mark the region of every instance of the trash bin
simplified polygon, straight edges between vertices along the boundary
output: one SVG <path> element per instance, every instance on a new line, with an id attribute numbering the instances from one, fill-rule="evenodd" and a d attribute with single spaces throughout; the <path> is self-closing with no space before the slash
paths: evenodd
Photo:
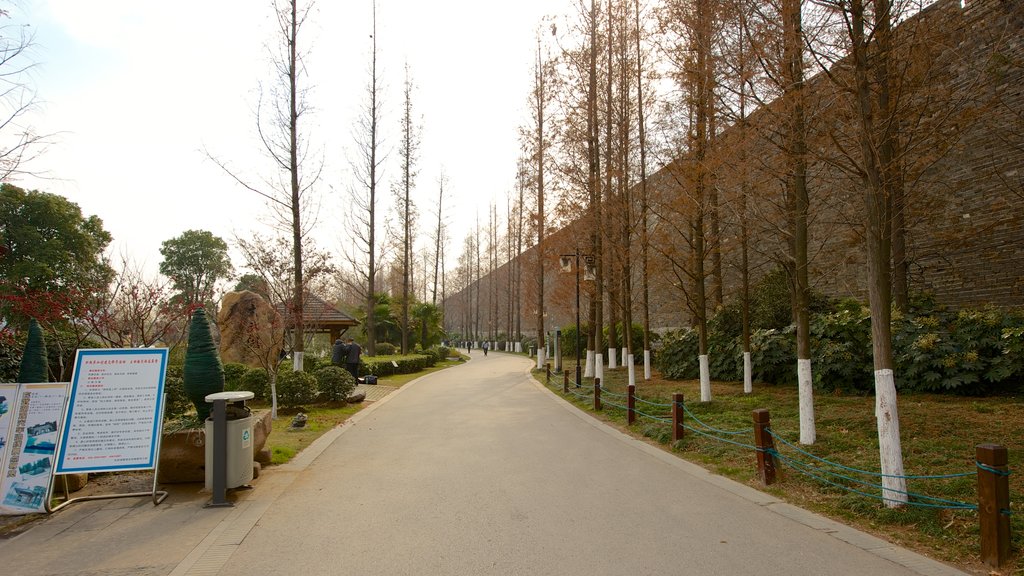
<path id="1" fill-rule="evenodd" d="M 244 404 L 255 396 L 251 391 L 232 391 L 207 395 L 204 400 L 213 403 L 219 401 L 226 402 L 225 410 L 226 418 L 226 488 L 234 488 L 248 484 L 253 480 L 253 419 L 250 409 Z M 214 456 L 214 420 L 212 415 L 205 423 L 206 442 L 205 447 L 205 490 L 213 490 Z"/>

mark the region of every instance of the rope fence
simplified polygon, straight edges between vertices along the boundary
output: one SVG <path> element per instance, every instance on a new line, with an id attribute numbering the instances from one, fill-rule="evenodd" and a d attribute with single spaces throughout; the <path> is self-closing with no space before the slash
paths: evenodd
<path id="1" fill-rule="evenodd" d="M 671 427 L 673 442 L 683 439 L 686 431 L 708 439 L 754 452 L 756 456 L 758 475 L 764 485 L 775 483 L 776 463 L 827 486 L 879 501 L 890 507 L 906 505 L 921 508 L 974 511 L 978 513 L 981 530 L 981 555 L 984 562 L 996 568 L 1004 564 L 1009 556 L 1009 526 L 1010 508 L 1008 478 L 1011 474 L 1005 447 L 989 444 L 978 445 L 974 470 L 949 474 L 926 475 L 890 474 L 848 466 L 814 454 L 787 440 L 771 428 L 768 409 L 753 410 L 753 426 L 736 430 L 727 430 L 711 425 L 694 414 L 683 400 L 683 394 L 674 394 L 670 403 L 649 400 L 636 395 L 634 385 L 628 385 L 625 395 L 602 386 L 600 378 L 595 378 L 592 392 L 583 392 L 580 381 L 570 388 L 567 374 L 563 380 L 563 392 L 581 401 L 593 399 L 593 410 L 600 411 L 606 407 L 626 412 L 629 425 L 633 424 L 638 416 Z M 913 481 L 918 483 L 957 479 L 977 476 L 979 500 L 977 504 L 929 495 L 914 491 L 897 489 L 886 485 L 885 480 Z M 656 409 L 671 409 L 671 415 L 655 414 Z M 637 410 L 636 403 L 651 407 Z"/>

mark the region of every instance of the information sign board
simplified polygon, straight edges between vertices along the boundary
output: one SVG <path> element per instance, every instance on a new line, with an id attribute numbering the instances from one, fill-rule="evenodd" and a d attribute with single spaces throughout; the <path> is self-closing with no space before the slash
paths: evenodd
<path id="1" fill-rule="evenodd" d="M 78 351 L 57 459 L 56 474 L 154 469 L 157 462 L 164 386 L 168 353 L 166 349 L 147 348 L 143 349 L 102 349 Z"/>
<path id="2" fill-rule="evenodd" d="M 18 391 L 12 403 L 8 400 L 11 425 L 8 430 L 9 438 L 5 440 L 4 457 L 0 479 L 0 514 L 25 514 L 45 511 L 46 495 L 53 473 L 55 450 L 68 387 L 68 383 L 17 384 Z M 4 391 L 0 395 L 7 396 Z"/>

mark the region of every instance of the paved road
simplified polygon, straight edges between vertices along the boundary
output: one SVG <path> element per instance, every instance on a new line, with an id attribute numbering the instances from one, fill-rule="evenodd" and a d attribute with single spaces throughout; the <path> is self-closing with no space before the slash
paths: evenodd
<path id="1" fill-rule="evenodd" d="M 531 363 L 520 357 L 496 353 L 485 357 L 476 354 L 467 365 L 436 373 L 400 390 L 334 439 L 304 470 L 281 482 L 277 498 L 235 520 L 236 532 L 203 552 L 223 557 L 213 565 L 223 574 L 249 576 L 253 574 L 452 575 L 520 574 L 524 575 L 675 574 L 897 575 L 959 573 L 869 536 L 805 512 L 745 486 L 707 474 L 703 470 L 602 426 L 534 383 L 526 376 Z M 198 565 L 185 562 L 175 573 L 198 573 Z"/>

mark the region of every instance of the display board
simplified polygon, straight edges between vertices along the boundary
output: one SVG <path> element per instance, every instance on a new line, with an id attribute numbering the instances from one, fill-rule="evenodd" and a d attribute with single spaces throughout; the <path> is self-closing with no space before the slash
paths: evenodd
<path id="1" fill-rule="evenodd" d="M 143 349 L 103 349 L 78 351 L 57 459 L 56 474 L 154 469 L 157 462 L 165 377 L 168 353 L 166 349 L 147 348 Z"/>
<path id="2" fill-rule="evenodd" d="M 4 383 L 0 383 L 0 466 L 6 460 L 6 456 L 9 445 L 9 435 L 13 420 L 13 410 L 19 386 L 18 384 Z"/>
<path id="3" fill-rule="evenodd" d="M 8 397 L 10 389 L 7 385 L 0 389 L 0 396 L 4 397 L 7 410 L 0 418 L 0 435 L 5 435 L 0 483 L 0 514 L 23 514 L 45 512 L 46 496 L 54 470 L 55 451 L 68 388 L 68 383 L 14 384 L 15 393 Z M 5 430 L 3 423 L 5 418 L 10 419 Z"/>

